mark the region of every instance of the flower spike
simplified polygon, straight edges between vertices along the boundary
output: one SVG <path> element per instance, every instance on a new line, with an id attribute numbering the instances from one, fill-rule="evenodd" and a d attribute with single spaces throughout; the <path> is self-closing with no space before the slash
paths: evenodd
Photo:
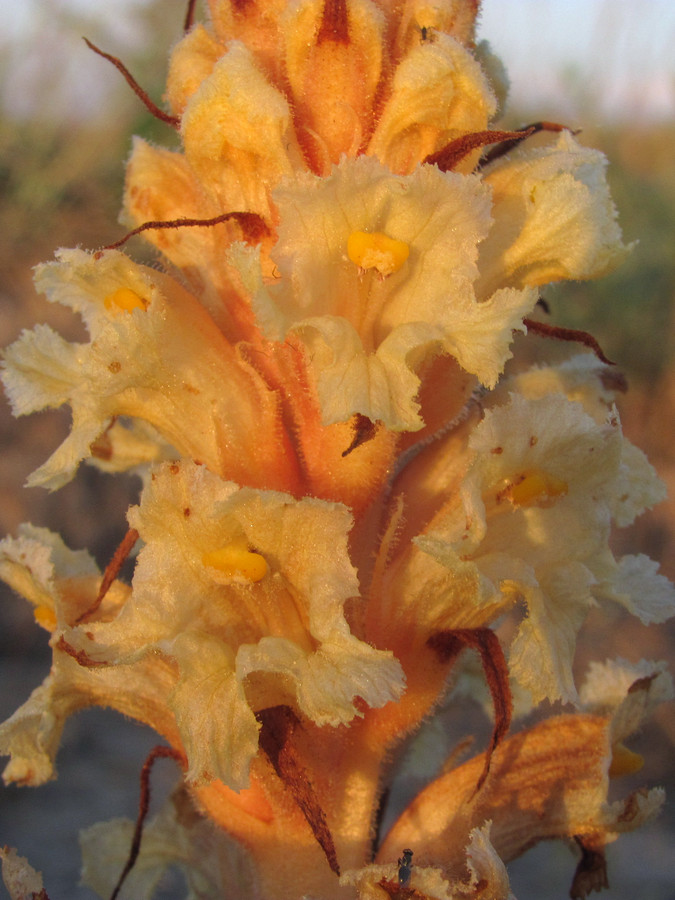
<path id="1" fill-rule="evenodd" d="M 571 893 L 580 898 L 608 883 L 605 845 L 652 818 L 664 802 L 659 787 L 610 800 L 610 780 L 639 771 L 643 760 L 630 740 L 648 713 L 673 694 L 665 663 L 594 662 L 581 682 L 575 645 L 590 613 L 610 602 L 647 626 L 675 614 L 675 589 L 644 554 L 615 555 L 612 533 L 664 498 L 664 487 L 640 450 L 624 438 L 615 402 L 627 385 L 590 334 L 533 320 L 545 284 L 602 277 L 626 256 L 601 153 L 579 144 L 571 130 L 546 119 L 513 131 L 500 126 L 507 76 L 477 32 L 479 0 L 206 0 L 203 22 L 189 0 L 168 67 L 165 113 L 154 104 L 119 60 L 86 43 L 118 69 L 151 113 L 177 130 L 170 149 L 136 138 L 126 167 L 121 238 L 95 252 L 63 249 L 35 271 L 36 289 L 82 318 L 83 336 L 71 341 L 44 324 L 23 332 L 3 354 L 2 382 L 15 415 L 68 406 L 70 431 L 28 482 L 54 491 L 76 476 L 81 464 L 137 477 L 138 495 L 117 527 L 125 536 L 102 572 L 87 551 L 70 549 L 48 529 L 27 525 L 0 543 L 0 577 L 29 602 L 36 624 L 49 633 L 51 672 L 0 729 L 5 783 L 38 786 L 54 777 L 57 753 L 67 717 L 94 704 L 109 707 L 152 728 L 163 742 L 143 765 L 138 818 L 95 825 L 82 836 L 83 882 L 103 898 L 150 900 L 167 869 L 179 868 L 189 897 L 264 900 L 513 900 L 505 864 L 541 840 L 575 840 L 581 853 Z M 47 899 L 41 876 L 11 850 L 0 850 L 10 900 Z M 150 769 L 162 755 L 179 762 L 179 784 L 155 816 L 148 817 Z M 477 756 L 460 705 L 469 696 L 492 717 L 491 735 Z M 518 332 L 557 338 L 557 363 L 531 365 Z M 126 255 L 132 235 L 149 242 L 154 261 L 142 266 Z"/>

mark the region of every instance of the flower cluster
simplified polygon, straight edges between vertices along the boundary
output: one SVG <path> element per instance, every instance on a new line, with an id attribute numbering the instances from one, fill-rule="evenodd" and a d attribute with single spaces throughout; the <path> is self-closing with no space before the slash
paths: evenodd
<path id="1" fill-rule="evenodd" d="M 58 536 L 31 525 L 0 544 L 0 575 L 34 605 L 36 621 L 51 633 L 53 665 L 48 678 L 0 729 L 6 781 L 37 786 L 50 779 L 64 721 L 91 704 L 107 705 L 154 727 L 184 771 L 181 785 L 159 816 L 144 826 L 140 856 L 126 867 L 121 896 L 149 898 L 167 864 L 183 867 L 192 897 L 235 896 L 263 900 L 412 897 L 438 900 L 510 897 L 505 863 L 542 838 L 575 837 L 584 851 L 574 884 L 578 897 L 594 886 L 604 844 L 651 817 L 664 799 L 659 789 L 608 802 L 608 779 L 638 765 L 623 743 L 671 688 L 663 664 L 596 664 L 580 686 L 572 673 L 576 637 L 592 605 L 617 602 L 645 623 L 663 621 L 675 611 L 675 592 L 645 556 L 614 557 L 608 543 L 611 524 L 624 525 L 663 497 L 663 487 L 641 452 L 622 436 L 610 366 L 587 351 L 560 364 L 504 373 L 515 333 L 535 330 L 540 285 L 601 276 L 626 253 L 604 177 L 605 159 L 558 125 L 533 145 L 534 127 L 511 133 L 493 128 L 506 89 L 498 63 L 475 38 L 476 3 L 465 0 L 391 3 L 387 0 L 209 0 L 209 25 L 190 23 L 171 56 L 166 98 L 183 146 L 177 153 L 136 140 L 127 170 L 123 220 L 161 251 L 161 267 L 139 266 L 119 249 L 63 250 L 36 271 L 37 290 L 82 315 L 90 339 L 74 345 L 44 325 L 22 335 L 5 353 L 4 385 L 16 415 L 66 404 L 72 409 L 72 431 L 29 481 L 54 490 L 70 480 L 83 460 L 112 473 L 132 470 L 143 480 L 124 544 L 103 574 L 86 552 L 69 550 Z M 401 813 L 387 835 L 378 833 L 378 814 L 394 776 L 396 752 L 464 678 L 464 650 L 477 653 L 494 709 L 494 730 L 487 750 L 462 765 L 450 761 Z M 116 895 L 134 827 L 118 820 L 84 835 L 85 880 L 103 896 Z M 559 700 L 567 711 L 507 737 L 516 690 L 524 706 Z M 4 876 L 14 899 L 42 890 L 41 878 L 12 851 L 4 851 Z M 119 578 L 121 561 L 136 546 L 132 584 Z"/>

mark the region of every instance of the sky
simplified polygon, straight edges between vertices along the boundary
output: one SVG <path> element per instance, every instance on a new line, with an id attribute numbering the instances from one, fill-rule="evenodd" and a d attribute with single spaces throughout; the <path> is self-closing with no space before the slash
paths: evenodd
<path id="1" fill-rule="evenodd" d="M 542 113 L 551 103 L 564 105 L 564 96 L 570 97 L 568 103 L 594 103 L 604 116 L 631 118 L 675 118 L 675 3 L 671 0 L 484 0 L 480 33 L 505 63 L 512 83 L 511 94 L 518 102 L 539 106 Z"/>
<path id="2" fill-rule="evenodd" d="M 675 118 L 675 3 L 671 0 L 483 0 L 479 36 L 489 41 L 494 52 L 504 61 L 511 80 L 511 102 L 537 115 L 564 115 L 574 117 L 581 106 L 605 117 L 640 119 Z M 87 116 L 104 102 L 111 73 L 82 46 L 81 27 L 74 14 L 84 16 L 89 37 L 106 40 L 106 49 L 139 53 L 145 36 L 139 24 L 146 0 L 0 0 L 0 20 L 3 24 L 0 48 L 4 64 L 0 102 L 16 115 L 27 114 L 36 91 L 58 105 L 67 95 L 70 109 Z M 174 17 L 178 36 L 186 4 L 184 0 L 165 0 L 169 21 Z"/>

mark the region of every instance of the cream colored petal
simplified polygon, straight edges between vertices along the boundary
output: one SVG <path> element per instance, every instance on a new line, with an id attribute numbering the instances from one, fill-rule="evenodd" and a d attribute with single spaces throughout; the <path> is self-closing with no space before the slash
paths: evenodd
<path id="1" fill-rule="evenodd" d="M 4 380 L 17 413 L 69 402 L 74 413 L 71 436 L 31 478 L 31 483 L 57 487 L 70 480 L 80 460 L 91 455 L 91 447 L 115 416 L 124 415 L 146 420 L 181 454 L 201 460 L 216 471 L 229 470 L 229 476 L 256 481 L 255 469 L 261 481 L 272 482 L 278 477 L 286 488 L 294 481 L 287 481 L 289 455 L 284 441 L 262 442 L 257 437 L 261 430 L 278 430 L 277 401 L 255 372 L 243 363 L 199 302 L 175 281 L 151 269 L 135 265 L 120 253 L 110 250 L 99 256 L 75 250 L 60 252 L 58 261 L 38 269 L 37 284 L 53 302 L 65 302 L 84 315 L 92 337 L 91 343 L 71 345 L 43 327 L 25 335 L 6 352 Z M 126 311 L 113 301 L 119 291 L 128 291 L 148 306 Z M 266 420 L 270 412 L 275 423 Z"/>
<path id="2" fill-rule="evenodd" d="M 174 114 L 181 115 L 191 97 L 198 89 L 200 85 L 211 73 L 217 61 L 224 51 L 224 45 L 219 41 L 201 24 L 197 23 L 176 45 L 171 53 L 166 88 L 166 97 Z"/>
<path id="3" fill-rule="evenodd" d="M 121 472 L 129 472 L 138 475 L 145 480 L 148 476 L 150 465 L 174 458 L 177 454 L 175 449 L 167 442 L 148 424 L 140 420 L 123 420 L 117 419 L 89 446 L 92 456 L 87 461 L 102 471 L 110 473 Z"/>
<path id="4" fill-rule="evenodd" d="M 170 668 L 157 658 L 135 666 L 94 668 L 82 665 L 66 652 L 55 649 L 51 673 L 22 706 L 0 726 L 0 754 L 12 756 L 3 773 L 4 782 L 37 786 L 55 777 L 55 758 L 66 719 L 75 712 L 92 705 L 108 706 L 147 724 L 174 742 L 178 740 L 177 730 L 166 705 L 166 699 L 175 679 Z"/>
<path id="5" fill-rule="evenodd" d="M 481 245 L 480 266 L 482 277 L 478 289 L 479 296 L 487 296 L 499 286 L 534 286 L 563 279 L 583 279 L 599 277 L 619 263 L 626 253 L 605 178 L 606 160 L 600 152 L 581 147 L 568 132 L 563 132 L 554 146 L 536 150 L 515 152 L 511 157 L 496 162 L 486 170 L 484 179 L 493 189 L 495 225 L 486 241 Z"/>
<path id="6" fill-rule="evenodd" d="M 346 724 L 362 714 L 353 702 L 358 696 L 372 707 L 378 708 L 402 694 L 401 670 L 398 662 L 391 655 L 387 661 L 383 653 L 352 637 L 324 643 L 310 654 L 290 641 L 280 637 L 263 637 L 257 644 L 240 646 L 237 656 L 237 675 L 242 680 L 252 673 L 274 672 L 294 687 L 298 709 L 319 726 L 336 726 Z"/>
<path id="7" fill-rule="evenodd" d="M 602 362 L 592 353 L 582 353 L 574 356 L 557 365 L 537 365 L 504 379 L 492 395 L 491 404 L 503 403 L 509 393 L 519 393 L 531 400 L 555 393 L 564 394 L 570 401 L 581 404 L 588 415 L 592 416 L 598 425 L 603 425 L 607 420 L 609 414 L 614 411 L 618 394 L 625 390 L 625 380 L 621 373 Z"/>
<path id="8" fill-rule="evenodd" d="M 575 654 L 577 634 L 593 603 L 590 587 L 594 579 L 585 566 L 573 563 L 566 566 L 560 566 L 550 573 L 539 574 L 537 588 L 524 593 L 528 613 L 519 627 L 509 652 L 509 671 L 522 687 L 529 691 L 535 704 L 547 699 L 573 703 L 578 699 L 572 669 Z"/>
<path id="9" fill-rule="evenodd" d="M 439 606 L 446 604 L 444 628 L 479 627 L 492 621 L 517 601 L 525 606 L 527 614 L 516 630 L 509 652 L 509 670 L 518 687 L 526 691 L 530 702 L 538 703 L 545 699 L 575 702 L 577 697 L 572 671 L 577 634 L 594 602 L 591 586 L 596 582 L 591 572 L 583 565 L 576 563 L 535 570 L 517 557 L 505 553 L 480 556 L 473 565 L 463 561 L 444 544 L 431 538 L 418 538 L 415 543 L 454 573 L 460 602 L 455 608 L 448 602 L 450 594 L 439 598 Z M 482 585 L 482 594 L 470 594 L 460 586 L 468 579 L 461 572 L 475 569 L 474 580 Z"/>
<path id="10" fill-rule="evenodd" d="M 99 822 L 80 832 L 79 838 L 83 861 L 81 877 L 81 883 L 105 900 L 111 896 L 127 863 L 134 838 L 135 823 L 129 819 L 116 818 L 105 822 Z M 156 835 L 156 817 L 144 824 L 141 852 L 117 895 L 122 900 L 150 900 L 154 896 L 160 880 L 167 870 L 178 862 L 177 847 L 170 843 L 166 834 Z"/>
<path id="11" fill-rule="evenodd" d="M 359 713 L 355 697 L 377 708 L 400 696 L 404 686 L 401 668 L 391 652 L 377 650 L 352 635 L 344 613 L 345 600 L 359 595 L 356 573 L 349 559 L 347 540 L 353 519 L 343 506 L 309 498 L 298 501 L 288 495 L 253 490 L 222 481 L 204 467 L 182 461 L 158 467 L 144 491 L 140 507 L 132 509 L 128 519 L 145 543 L 138 555 L 131 597 L 114 621 L 84 625 L 67 633 L 68 642 L 89 659 L 122 669 L 160 654 L 177 668 L 178 682 L 167 703 L 173 709 L 188 757 L 189 777 L 198 782 L 217 778 L 238 789 L 247 783 L 249 763 L 257 750 L 257 725 L 253 711 L 282 703 L 289 704 L 320 725 L 346 723 Z M 231 570 L 217 561 L 220 550 L 244 561 L 244 570 Z"/>
<path id="12" fill-rule="evenodd" d="M 631 524 L 638 515 L 666 499 L 667 493 L 666 486 L 660 478 L 642 450 L 625 439 L 622 444 L 621 466 L 618 474 L 616 491 L 611 503 L 612 518 L 621 527 Z"/>
<path id="13" fill-rule="evenodd" d="M 177 662 L 181 671 L 178 682 L 169 699 L 169 703 L 174 711 L 189 765 L 186 775 L 189 782 L 200 784 L 217 778 L 237 791 L 248 786 L 250 762 L 257 753 L 259 727 L 254 714 L 247 702 L 241 682 L 235 674 L 233 653 L 227 645 L 204 634 L 188 631 L 180 635 L 165 648 Z"/>
<path id="14" fill-rule="evenodd" d="M 615 565 L 611 580 L 603 581 L 594 588 L 594 594 L 600 599 L 608 599 L 618 603 L 638 618 L 644 625 L 665 622 L 675 614 L 675 588 L 669 580 L 658 572 L 659 564 L 643 554 L 623 556 Z"/>
<path id="15" fill-rule="evenodd" d="M 80 364 L 82 355 L 78 347 L 65 341 L 47 325 L 37 325 L 31 332 L 24 331 L 18 339 L 3 352 L 3 385 L 15 416 L 25 415 L 50 407 L 57 407 L 67 402 L 77 384 L 75 374 Z M 36 372 L 40 374 L 39 378 L 34 377 Z"/>
<path id="16" fill-rule="evenodd" d="M 516 290 L 509 287 L 497 291 L 487 299 L 480 302 L 460 302 L 452 304 L 453 322 L 447 328 L 444 346 L 449 354 L 454 356 L 465 370 L 477 376 L 483 385 L 491 388 L 495 386 L 504 368 L 504 364 L 511 356 L 511 346 L 513 339 L 513 332 L 525 330 L 522 321 L 533 309 L 537 301 L 537 292 L 532 289 Z"/>
<path id="17" fill-rule="evenodd" d="M 423 352 L 428 345 L 435 346 L 439 343 L 440 335 L 434 326 L 400 326 L 383 341 L 374 353 L 365 352 L 359 334 L 348 320 L 336 317 L 325 316 L 306 320 L 295 329 L 307 347 L 316 379 L 323 424 L 328 425 L 349 420 L 354 413 L 359 413 L 374 421 L 381 421 L 392 430 L 419 430 L 424 424 L 419 415 L 419 405 L 414 398 L 418 393 L 420 381 L 411 368 L 406 358 Z"/>
<path id="18" fill-rule="evenodd" d="M 55 777 L 55 759 L 65 721 L 70 715 L 87 704 L 75 691 L 62 694 L 58 689 L 57 679 L 50 674 L 41 686 L 34 690 L 28 700 L 8 719 L 0 727 L 0 754 L 12 756 L 2 773 L 5 784 L 14 783 L 33 786 L 41 785 Z"/>
<path id="19" fill-rule="evenodd" d="M 482 575 L 480 568 L 471 562 L 463 559 L 444 542 L 421 536 L 416 538 L 400 570 L 392 572 L 390 589 L 397 601 L 391 615 L 415 621 L 421 633 L 428 637 L 436 631 L 457 628 L 477 628 L 487 623 L 503 605 L 491 581 Z"/>
<path id="20" fill-rule="evenodd" d="M 467 847 L 467 866 L 470 876 L 469 883 L 460 885 L 461 894 L 472 897 L 478 897 L 482 900 L 514 900 L 510 890 L 508 874 L 503 862 L 495 850 L 490 840 L 491 824 L 488 820 L 483 826 L 473 829 L 470 834 L 470 841 Z"/>
<path id="21" fill-rule="evenodd" d="M 376 156 L 393 171 L 401 174 L 412 172 L 417 164 L 461 135 L 485 130 L 496 109 L 496 101 L 484 73 L 472 53 L 460 43 L 447 35 L 434 33 L 433 40 L 416 42 L 396 68 L 391 88 L 391 94 L 379 118 L 375 132 L 368 146 L 367 153 Z M 467 161 L 465 171 L 473 170 L 473 161 Z"/>
<path id="22" fill-rule="evenodd" d="M 322 34 L 325 12 L 324 0 L 307 0 L 307 2 L 290 4 L 282 20 L 286 76 L 291 90 L 296 127 L 300 138 L 308 148 L 313 170 L 325 173 L 344 154 L 355 157 L 371 127 L 374 103 L 382 68 L 382 40 L 385 23 L 379 7 L 369 0 L 351 0 L 346 10 L 348 40 L 324 40 Z"/>
<path id="23" fill-rule="evenodd" d="M 71 551 L 59 536 L 46 529 L 23 524 L 16 539 L 6 538 L 0 543 L 0 577 L 19 594 L 31 602 L 36 608 L 49 609 L 54 615 L 53 625 L 62 613 L 63 603 L 59 580 L 100 575 L 94 560 L 86 550 Z"/>
<path id="24" fill-rule="evenodd" d="M 183 789 L 177 788 L 157 814 L 145 822 L 139 855 L 119 894 L 120 900 L 145 900 L 153 897 L 160 878 L 169 868 L 177 868 L 186 879 L 188 892 L 184 900 L 209 900 L 235 892 L 237 896 L 254 896 L 254 884 L 250 864 L 246 858 L 246 851 L 239 847 L 198 812 Z M 95 824 L 80 833 L 83 864 L 81 881 L 105 900 L 110 897 L 128 858 L 135 824 L 125 818 Z"/>
<path id="25" fill-rule="evenodd" d="M 489 199 L 475 178 L 441 173 L 434 167 L 422 167 L 409 177 L 394 176 L 375 160 L 366 157 L 344 162 L 325 180 L 309 176 L 283 185 L 274 192 L 280 215 L 279 240 L 272 254 L 281 279 L 264 287 L 252 252 L 235 247 L 229 259 L 240 268 L 260 323 L 271 338 L 279 340 L 292 329 L 307 343 L 317 383 L 325 424 L 344 420 L 357 411 L 395 430 L 421 428 L 415 397 L 420 384 L 414 370 L 438 353 L 449 354 L 488 385 L 495 383 L 509 354 L 513 332 L 536 301 L 535 291 L 502 290 L 484 303 L 476 303 L 473 291 L 477 246 L 489 228 Z M 364 271 L 346 254 L 351 234 L 378 232 L 409 247 L 409 256 L 397 270 L 385 277 L 371 269 Z"/>
<path id="26" fill-rule="evenodd" d="M 484 761 L 482 755 L 438 778 L 422 791 L 390 830 L 377 856 L 379 862 L 394 859 L 402 846 L 416 847 L 419 864 L 441 864 L 450 874 L 463 872 L 465 858 L 465 846 L 471 829 L 489 819 L 492 823 L 490 838 L 497 854 L 507 863 L 540 840 L 575 836 L 588 837 L 607 844 L 621 833 L 633 830 L 656 813 L 663 800 L 662 791 L 637 792 L 611 805 L 607 804 L 608 777 L 607 772 L 610 756 L 610 720 L 600 716 L 563 716 L 550 719 L 503 741 L 493 755 L 489 779 L 477 794 L 476 787 Z"/>
<path id="27" fill-rule="evenodd" d="M 31 867 L 25 858 L 18 856 L 17 851 L 6 846 L 0 848 L 0 859 L 2 863 L 2 874 L 4 883 L 9 893 L 10 900 L 32 900 L 45 896 L 41 874 Z"/>
<path id="28" fill-rule="evenodd" d="M 94 603 L 100 580 L 97 566 L 86 551 L 70 551 L 58 536 L 44 529 L 23 525 L 20 537 L 15 540 L 7 539 L 1 544 L 0 575 L 35 606 L 35 616 L 39 623 L 52 632 L 53 662 L 50 674 L 23 705 L 0 727 L 0 753 L 12 756 L 4 772 L 5 781 L 37 785 L 54 777 L 54 761 L 65 720 L 76 711 L 94 704 L 112 707 L 153 725 L 159 732 L 171 737 L 177 736 L 175 726 L 165 704 L 166 694 L 173 680 L 170 668 L 157 659 L 123 669 L 89 667 L 85 658 L 76 659 L 77 650 L 71 646 L 74 656 L 63 650 L 62 643 L 64 636 L 77 635 L 77 630 L 66 626 Z M 112 618 L 127 599 L 128 588 L 116 581 L 109 590 L 98 614 Z"/>
<path id="29" fill-rule="evenodd" d="M 613 743 L 621 741 L 638 731 L 645 720 L 659 704 L 673 699 L 673 679 L 668 671 L 666 663 L 642 660 L 636 664 L 621 659 L 602 662 L 592 661 L 580 691 L 580 700 L 584 709 L 594 714 L 611 715 L 611 731 Z"/>
<path id="30" fill-rule="evenodd" d="M 283 94 L 271 85 L 256 66 L 252 54 L 243 44 L 232 42 L 227 51 L 215 65 L 210 76 L 203 81 L 188 103 L 183 114 L 181 128 L 187 160 L 206 190 L 225 211 L 251 211 L 270 218 L 269 190 L 284 176 L 291 173 L 291 159 L 287 150 L 289 143 L 294 144 L 289 106 Z"/>

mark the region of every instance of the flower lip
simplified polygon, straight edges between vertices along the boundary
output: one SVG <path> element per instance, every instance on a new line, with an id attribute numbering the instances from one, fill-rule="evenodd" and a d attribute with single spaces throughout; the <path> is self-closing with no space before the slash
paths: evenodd
<path id="1" fill-rule="evenodd" d="M 358 580 L 348 554 L 347 539 L 353 518 L 341 504 L 246 488 L 224 481 L 204 467 L 185 460 L 157 466 L 138 506 L 131 509 L 128 519 L 144 543 L 137 558 L 132 595 L 113 621 L 89 623 L 68 633 L 69 644 L 97 664 L 128 666 L 157 656 L 172 662 L 177 678 L 168 702 L 176 718 L 188 757 L 190 781 L 201 782 L 218 778 L 234 788 L 247 785 L 249 763 L 257 751 L 257 710 L 285 703 L 316 724 L 337 726 L 363 715 L 362 705 L 379 707 L 402 694 L 404 673 L 391 652 L 376 649 L 351 632 L 344 610 L 345 601 L 359 594 Z M 215 702 L 221 704 L 222 716 L 212 717 Z"/>
<path id="2" fill-rule="evenodd" d="M 228 256 L 246 279 L 254 311 L 268 339 L 281 340 L 292 330 L 307 347 L 325 425 L 349 420 L 356 412 L 395 431 L 418 430 L 423 426 L 417 399 L 423 365 L 438 354 L 453 356 L 465 370 L 490 386 L 495 383 L 508 357 L 514 329 L 522 328 L 522 318 L 536 302 L 535 291 L 505 290 L 480 303 L 476 296 L 478 246 L 490 231 L 490 192 L 479 177 L 440 172 L 435 166 L 421 166 L 408 176 L 395 175 L 373 157 L 362 157 L 342 160 L 326 178 L 308 175 L 282 182 L 273 194 L 280 220 L 278 241 L 271 255 L 281 277 L 265 286 L 254 254 L 239 245 Z M 362 277 L 365 267 L 384 277 Z"/>

